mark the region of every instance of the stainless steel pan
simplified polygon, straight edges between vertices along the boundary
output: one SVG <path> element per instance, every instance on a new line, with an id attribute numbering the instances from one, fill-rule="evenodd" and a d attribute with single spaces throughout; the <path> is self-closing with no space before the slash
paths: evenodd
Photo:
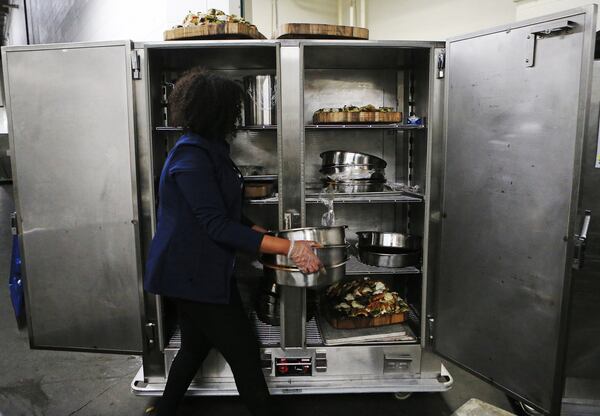
<path id="1" fill-rule="evenodd" d="M 399 268 L 418 265 L 421 255 L 421 238 L 416 236 L 408 235 L 400 233 L 390 232 L 361 231 L 356 233 L 358 237 L 358 253 L 360 261 L 366 264 L 374 266 L 383 267 Z"/>

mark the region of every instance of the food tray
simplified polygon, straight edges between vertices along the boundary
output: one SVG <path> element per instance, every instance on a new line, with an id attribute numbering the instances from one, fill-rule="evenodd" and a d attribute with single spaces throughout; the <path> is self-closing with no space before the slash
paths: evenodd
<path id="1" fill-rule="evenodd" d="M 179 27 L 164 31 L 164 40 L 168 41 L 172 40 L 197 39 L 202 39 L 206 38 L 215 39 L 266 39 L 266 37 L 258 31 L 256 27 L 245 23 L 233 23 L 227 22 L 225 23 L 208 23 L 194 26 L 184 27 Z"/>
<path id="2" fill-rule="evenodd" d="M 399 123 L 402 119 L 402 112 L 386 112 L 364 111 L 338 111 L 336 112 L 318 112 L 313 115 L 313 124 L 342 124 L 361 123 L 365 124 L 382 123 Z"/>
<path id="3" fill-rule="evenodd" d="M 335 328 L 319 315 L 317 320 L 325 345 L 331 346 L 349 344 L 363 344 L 367 343 L 371 344 L 384 343 L 409 343 L 418 341 L 416 337 L 408 325 L 402 323 L 398 324 L 377 327 L 358 329 L 339 329 Z"/>

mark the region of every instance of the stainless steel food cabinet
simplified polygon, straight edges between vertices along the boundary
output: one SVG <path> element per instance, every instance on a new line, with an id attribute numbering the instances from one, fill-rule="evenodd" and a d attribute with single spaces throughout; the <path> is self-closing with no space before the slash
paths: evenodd
<path id="1" fill-rule="evenodd" d="M 308 289 L 282 287 L 280 327 L 260 323 L 253 310 L 253 298 L 263 274 L 252 258 L 240 259 L 237 276 L 261 343 L 265 377 L 273 393 L 396 392 L 444 391 L 454 382 L 439 360 L 448 358 L 520 399 L 548 413 L 558 413 L 561 395 L 570 274 L 578 210 L 581 149 L 588 111 L 596 13 L 592 6 L 451 39 L 447 42 L 359 41 L 338 40 L 121 42 L 42 45 L 2 48 L 20 239 L 24 258 L 31 347 L 142 354 L 143 366 L 131 384 L 135 394 L 160 394 L 179 341 L 169 302 L 140 290 L 143 264 L 156 222 L 156 182 L 167 152 L 181 132 L 170 124 L 166 103 L 168 86 L 185 70 L 198 64 L 238 80 L 247 75 L 277 75 L 277 126 L 242 126 L 230 143 L 237 164 L 261 165 L 279 177 L 277 197 L 247 201 L 247 215 L 270 229 L 320 225 L 323 208 L 317 186 L 320 151 L 335 149 L 365 151 L 386 159 L 388 180 L 404 186 L 379 193 L 333 195 L 338 224 L 347 224 L 350 240 L 358 230 L 401 231 L 423 236 L 423 266 L 392 270 L 367 267 L 352 259 L 347 266 L 347 276 L 376 276 L 389 282 L 411 304 L 407 341 L 380 344 L 328 345 L 318 319 L 306 320 Z M 310 117 L 317 108 L 368 104 L 391 106 L 422 117 L 425 125 L 313 125 Z M 222 356 L 210 354 L 190 389 L 190 394 L 237 394 L 232 376 Z M 280 375 L 280 367 L 307 369 L 301 376 Z"/>

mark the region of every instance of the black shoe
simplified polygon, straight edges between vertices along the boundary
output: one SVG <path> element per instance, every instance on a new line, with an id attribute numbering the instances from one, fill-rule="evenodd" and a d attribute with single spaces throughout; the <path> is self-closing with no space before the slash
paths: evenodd
<path id="1" fill-rule="evenodd" d="M 148 406 L 144 411 L 143 416 L 153 416 L 157 415 L 157 408 L 154 406 Z"/>

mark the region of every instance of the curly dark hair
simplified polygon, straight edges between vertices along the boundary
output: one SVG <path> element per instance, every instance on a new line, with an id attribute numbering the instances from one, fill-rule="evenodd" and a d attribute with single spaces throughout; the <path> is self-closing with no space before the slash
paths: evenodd
<path id="1" fill-rule="evenodd" d="M 236 122 L 240 120 L 243 94 L 243 88 L 232 80 L 200 67 L 196 67 L 184 73 L 177 81 L 168 99 L 171 116 L 171 122 L 178 126 L 209 139 L 223 139 L 235 131 Z"/>

